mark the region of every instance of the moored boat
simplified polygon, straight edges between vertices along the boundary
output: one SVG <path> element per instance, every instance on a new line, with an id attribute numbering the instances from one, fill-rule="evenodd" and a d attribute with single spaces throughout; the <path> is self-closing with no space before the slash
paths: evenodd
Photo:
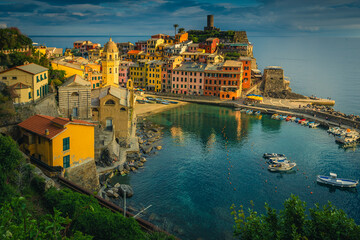
<path id="1" fill-rule="evenodd" d="M 268 159 L 272 157 L 285 157 L 285 155 L 284 154 L 274 153 L 264 153 L 263 156 L 263 158 L 267 158 Z"/>
<path id="2" fill-rule="evenodd" d="M 288 171 L 293 169 L 296 165 L 296 163 L 292 162 L 294 163 L 288 163 L 284 162 L 284 163 L 271 164 L 268 166 L 268 170 L 271 171 L 280 171 L 280 172 L 284 171 Z"/>
<path id="3" fill-rule="evenodd" d="M 290 163 L 290 160 L 289 160 L 285 158 L 270 158 L 269 161 L 270 164 L 286 163 Z"/>
<path id="4" fill-rule="evenodd" d="M 334 186 L 343 187 L 356 187 L 359 181 L 357 180 L 345 179 L 341 178 L 337 178 L 337 174 L 333 173 L 330 173 L 330 176 L 326 176 L 320 175 L 317 176 L 317 182 Z"/>
<path id="5" fill-rule="evenodd" d="M 262 114 L 261 113 L 261 111 L 257 111 L 253 114 L 258 115 Z"/>

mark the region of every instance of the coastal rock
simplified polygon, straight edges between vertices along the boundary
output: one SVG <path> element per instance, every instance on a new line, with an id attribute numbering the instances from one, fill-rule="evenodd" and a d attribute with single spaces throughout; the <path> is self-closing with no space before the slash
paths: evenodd
<path id="1" fill-rule="evenodd" d="M 114 193 L 113 190 L 110 189 L 106 191 L 106 195 L 110 197 L 114 197 Z"/>
<path id="2" fill-rule="evenodd" d="M 162 148 L 162 146 L 156 146 L 157 151 L 158 150 L 161 150 Z"/>
<path id="3" fill-rule="evenodd" d="M 43 188 L 42 190 L 46 191 L 52 187 L 55 187 L 55 183 L 52 179 L 48 177 L 38 168 L 33 165 L 34 167 L 34 169 L 33 174 L 38 176 L 43 179 L 43 182 L 41 187 Z"/>
<path id="4" fill-rule="evenodd" d="M 145 157 L 141 157 L 140 159 L 141 163 L 142 161 L 143 163 L 147 161 Z"/>
<path id="5" fill-rule="evenodd" d="M 115 188 L 119 188 L 120 187 L 120 183 L 116 183 L 114 186 Z"/>
<path id="6" fill-rule="evenodd" d="M 117 193 L 118 192 L 118 188 L 117 187 L 114 187 L 110 189 L 114 192 L 112 193 Z"/>
<path id="7" fill-rule="evenodd" d="M 149 146 L 142 146 L 142 149 L 144 153 L 149 154 L 153 148 L 150 144 Z"/>
<path id="8" fill-rule="evenodd" d="M 123 163 L 125 164 L 123 165 L 126 170 L 129 171 L 130 171 L 130 168 L 128 164 L 127 163 Z"/>
<path id="9" fill-rule="evenodd" d="M 121 184 L 119 188 L 119 194 L 123 197 L 124 197 L 124 193 L 126 192 L 126 196 L 127 198 L 132 197 L 134 193 L 132 187 L 130 185 L 122 184 Z"/>
<path id="10" fill-rule="evenodd" d="M 118 172 L 120 172 L 124 170 L 124 166 L 122 165 L 120 165 L 116 168 Z"/>

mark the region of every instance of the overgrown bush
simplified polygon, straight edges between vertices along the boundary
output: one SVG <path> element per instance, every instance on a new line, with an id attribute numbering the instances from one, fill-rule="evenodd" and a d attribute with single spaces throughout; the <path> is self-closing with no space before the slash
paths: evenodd
<path id="1" fill-rule="evenodd" d="M 315 208 L 309 209 L 310 216 L 306 216 L 306 203 L 292 194 L 291 197 L 284 202 L 284 209 L 279 212 L 265 204 L 266 214 L 260 215 L 252 209 L 248 209 L 248 217 L 245 213 L 242 206 L 237 211 L 234 205 L 231 208 L 235 223 L 234 236 L 240 239 L 263 239 L 286 240 L 292 239 L 327 240 L 335 239 L 348 240 L 356 240 L 360 239 L 360 228 L 353 219 L 349 218 L 344 211 L 336 208 L 329 202 L 321 209 L 317 204 Z"/>
<path id="2" fill-rule="evenodd" d="M 142 232 L 136 220 L 132 218 L 125 218 L 119 213 L 114 213 L 105 208 L 102 208 L 94 198 L 77 193 L 67 189 L 58 191 L 55 189 L 51 189 L 44 195 L 50 207 L 54 207 L 64 213 L 63 216 L 67 216 L 74 220 L 70 227 L 74 231 L 80 231 L 93 236 L 97 239 L 127 239 L 131 240 L 146 239 L 146 234 Z"/>

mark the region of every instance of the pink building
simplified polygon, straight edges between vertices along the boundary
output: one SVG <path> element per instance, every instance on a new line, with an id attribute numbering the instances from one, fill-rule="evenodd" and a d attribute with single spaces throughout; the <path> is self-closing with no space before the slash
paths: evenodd
<path id="1" fill-rule="evenodd" d="M 162 92 L 171 92 L 172 72 L 173 69 L 180 66 L 182 62 L 183 58 L 178 56 L 174 56 L 165 60 L 165 64 L 162 66 L 162 70 L 161 77 L 162 87 L 161 85 Z"/>
<path id="2" fill-rule="evenodd" d="M 195 43 L 193 43 L 189 45 L 188 46 L 187 52 L 197 52 L 199 48 L 199 44 Z"/>
<path id="3" fill-rule="evenodd" d="M 129 76 L 129 70 L 128 72 L 129 66 L 130 66 L 134 64 L 133 62 L 125 61 L 120 61 L 119 66 L 119 85 L 123 87 L 125 87 Z"/>
<path id="4" fill-rule="evenodd" d="M 193 95 L 203 95 L 204 83 L 204 72 L 207 65 L 202 63 L 188 62 L 184 62 L 181 66 L 176 68 L 172 70 L 172 84 L 171 89 L 172 93 L 180 94 Z"/>

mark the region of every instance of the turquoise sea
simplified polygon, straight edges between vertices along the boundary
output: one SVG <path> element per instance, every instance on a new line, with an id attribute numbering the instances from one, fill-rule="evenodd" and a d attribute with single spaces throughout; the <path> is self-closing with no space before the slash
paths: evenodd
<path id="1" fill-rule="evenodd" d="M 360 197 L 357 190 L 351 191 L 321 186 L 316 183 L 316 175 L 334 172 L 340 177 L 360 179 L 360 149 L 344 149 L 335 143 L 334 137 L 328 134 L 325 129 L 312 129 L 293 123 L 270 119 L 269 115 L 261 118 L 244 114 L 222 107 L 190 104 L 148 117 L 147 119 L 164 127 L 164 135 L 160 143 L 164 148 L 149 158 L 144 167 L 137 173 L 125 177 L 120 180 L 131 184 L 135 193 L 127 204 L 135 207 L 152 205 L 144 218 L 151 217 L 152 222 L 184 239 L 231 239 L 233 222 L 230 213 L 230 207 L 233 203 L 248 208 L 252 199 L 256 211 L 263 213 L 265 201 L 279 210 L 282 206 L 283 201 L 295 193 L 311 207 L 316 203 L 325 204 L 328 200 L 343 210 L 360 225 Z M 295 92 L 322 97 L 330 97 L 336 100 L 335 109 L 348 113 L 360 114 L 360 67 L 360 38 L 280 37 L 248 37 L 254 45 L 254 54 L 261 70 L 270 65 L 279 65 L 283 67 L 286 76 L 290 78 L 290 85 Z M 272 173 L 267 170 L 265 162 L 262 156 L 264 152 L 278 152 L 286 154 L 289 158 L 297 163 L 297 169 L 291 173 Z M 84 39 L 103 44 L 108 40 L 108 36 L 92 37 L 45 37 L 31 37 L 36 42 L 58 47 L 70 47 L 74 41 Z M 139 37 L 113 36 L 114 41 L 119 42 L 145 40 L 147 36 Z"/>

